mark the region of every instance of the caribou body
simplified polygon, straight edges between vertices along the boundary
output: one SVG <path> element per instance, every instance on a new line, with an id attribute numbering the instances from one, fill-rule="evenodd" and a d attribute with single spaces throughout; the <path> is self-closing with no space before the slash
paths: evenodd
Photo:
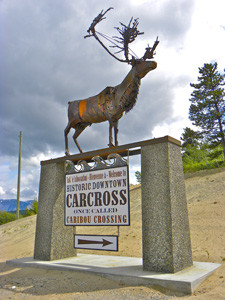
<path id="1" fill-rule="evenodd" d="M 159 42 L 157 38 L 153 46 L 145 48 L 146 51 L 143 57 L 139 59 L 132 50 L 132 56 L 129 52 L 130 50 L 129 46 L 136 38 L 138 36 L 144 34 L 137 29 L 138 25 L 138 19 L 131 18 L 129 23 L 127 26 L 120 22 L 122 28 L 115 27 L 119 33 L 120 37 L 115 36 L 111 38 L 96 31 L 96 27 L 101 21 L 105 19 L 105 14 L 112 9 L 111 7 L 104 12 L 103 9 L 93 21 L 87 31 L 89 33 L 83 38 L 94 37 L 97 41 L 111 56 L 121 62 L 130 64 L 132 67 L 130 71 L 121 84 L 114 87 L 107 87 L 97 95 L 86 99 L 69 102 L 68 111 L 68 123 L 64 131 L 65 137 L 65 151 L 66 155 L 69 155 L 68 139 L 68 134 L 71 128 L 75 128 L 75 132 L 73 136 L 74 141 L 80 152 L 83 152 L 77 141 L 78 136 L 82 133 L 85 128 L 93 123 L 98 123 L 108 121 L 109 123 L 109 147 L 116 146 L 118 145 L 117 135 L 118 133 L 118 120 L 122 117 L 124 112 L 128 112 L 132 109 L 136 102 L 139 90 L 141 80 L 149 71 L 153 70 L 157 67 L 157 63 L 149 60 L 153 58 L 154 52 Z M 113 54 L 105 44 L 101 41 L 100 36 L 105 38 L 112 43 L 112 47 L 120 50 Z M 125 59 L 119 58 L 114 54 L 124 52 Z M 113 137 L 112 133 L 114 127 L 114 146 L 113 143 Z"/>
<path id="2" fill-rule="evenodd" d="M 138 93 L 141 80 L 149 71 L 153 70 L 157 67 L 157 63 L 153 61 L 147 61 L 141 60 L 136 62 L 128 74 L 120 84 L 114 87 L 107 87 L 97 95 L 81 100 L 76 100 L 68 103 L 68 124 L 66 127 L 64 132 L 65 136 L 65 151 L 66 155 L 69 155 L 68 139 L 68 134 L 71 128 L 75 128 L 75 132 L 73 136 L 74 141 L 80 152 L 83 152 L 77 141 L 78 136 L 82 133 L 85 128 L 93 123 L 98 123 L 108 121 L 109 123 L 109 147 L 113 147 L 113 138 L 112 131 L 114 127 L 114 142 L 116 147 L 118 144 L 117 136 L 118 132 L 118 120 L 122 117 L 124 112 L 130 111 L 136 103 Z"/>

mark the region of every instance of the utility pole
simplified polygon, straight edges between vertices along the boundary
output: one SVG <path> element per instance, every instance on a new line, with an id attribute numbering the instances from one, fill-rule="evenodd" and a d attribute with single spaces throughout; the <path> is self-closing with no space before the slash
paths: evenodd
<path id="1" fill-rule="evenodd" d="M 16 215 L 16 219 L 19 219 L 19 209 L 20 193 L 20 182 L 21 166 L 21 159 L 22 143 L 22 131 L 20 131 L 20 137 L 19 152 L 18 168 L 18 178 L 17 193 L 17 206 Z"/>

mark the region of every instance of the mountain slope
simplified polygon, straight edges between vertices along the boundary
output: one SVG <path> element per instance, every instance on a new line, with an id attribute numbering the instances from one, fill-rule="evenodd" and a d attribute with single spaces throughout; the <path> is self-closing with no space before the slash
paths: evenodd
<path id="1" fill-rule="evenodd" d="M 17 200 L 15 199 L 8 199 L 6 200 L 0 199 L 0 211 L 2 211 L 11 212 L 16 211 L 17 207 Z M 29 200 L 27 201 L 20 201 L 20 207 L 19 205 L 20 210 L 25 210 L 26 208 L 30 209 L 34 200 Z"/>

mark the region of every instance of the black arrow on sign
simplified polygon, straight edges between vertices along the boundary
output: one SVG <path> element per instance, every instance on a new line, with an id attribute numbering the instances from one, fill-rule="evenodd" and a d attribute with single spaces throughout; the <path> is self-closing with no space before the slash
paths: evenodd
<path id="1" fill-rule="evenodd" d="M 103 241 L 96 241 L 90 240 L 78 239 L 78 245 L 81 244 L 101 244 L 104 246 L 102 247 L 109 245 L 109 244 L 113 244 L 113 242 L 108 241 L 104 239 L 101 240 Z"/>

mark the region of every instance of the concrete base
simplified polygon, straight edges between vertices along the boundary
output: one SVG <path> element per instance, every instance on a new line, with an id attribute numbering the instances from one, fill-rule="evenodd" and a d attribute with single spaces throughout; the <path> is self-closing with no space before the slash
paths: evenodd
<path id="1" fill-rule="evenodd" d="M 31 267 L 55 270 L 67 270 L 74 271 L 93 272 L 105 277 L 111 278 L 114 280 L 119 280 L 129 285 L 150 285 L 154 286 L 158 289 L 166 289 L 176 293 L 192 294 L 199 285 L 221 265 L 213 263 L 194 262 L 192 266 L 173 274 L 157 273 L 155 272 L 143 271 L 142 258 L 125 257 L 117 256 L 94 255 L 78 254 L 77 257 L 51 261 L 46 261 L 36 260 L 32 258 L 23 258 L 6 261 L 7 265 L 18 267 Z"/>

